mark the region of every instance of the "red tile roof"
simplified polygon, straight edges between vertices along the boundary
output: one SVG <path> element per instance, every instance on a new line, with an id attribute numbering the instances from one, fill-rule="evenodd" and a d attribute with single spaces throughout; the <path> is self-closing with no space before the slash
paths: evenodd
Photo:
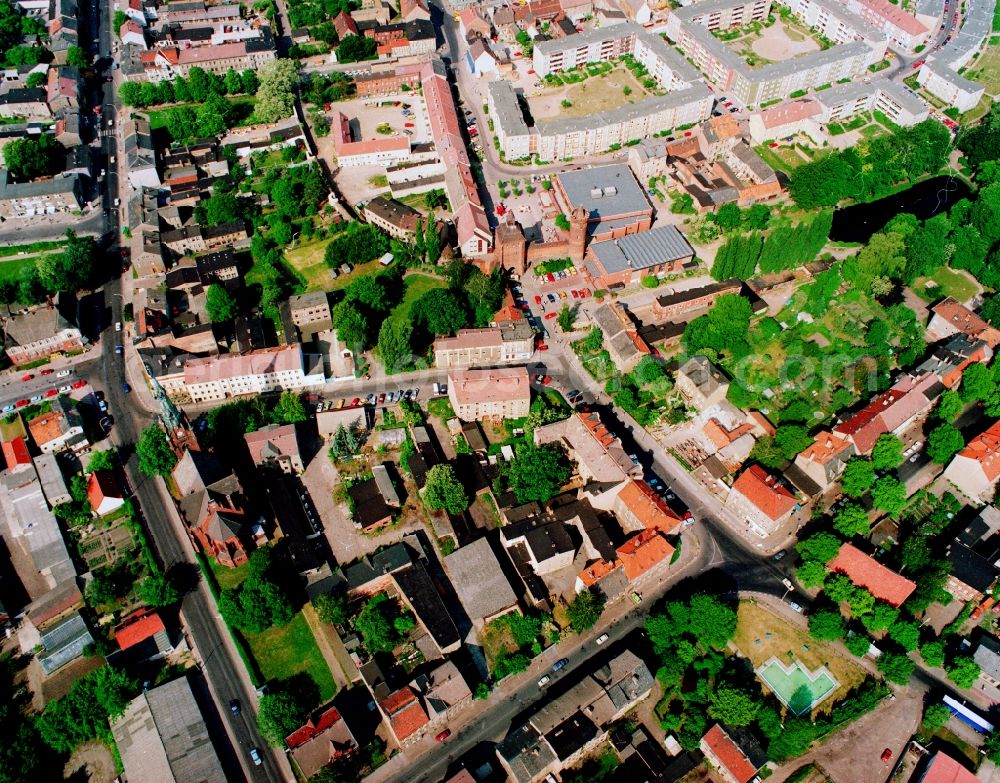
<path id="1" fill-rule="evenodd" d="M 589 566 L 578 574 L 578 578 L 586 588 L 592 587 L 616 569 L 619 565 L 618 561 L 610 562 L 603 560 L 599 560 Z"/>
<path id="2" fill-rule="evenodd" d="M 106 498 L 121 499 L 123 495 L 114 476 L 110 471 L 98 470 L 91 473 L 87 486 L 87 497 L 93 511 L 97 512 Z"/>
<path id="3" fill-rule="evenodd" d="M 157 612 L 141 612 L 125 620 L 122 626 L 115 630 L 115 638 L 121 650 L 126 650 L 154 636 L 158 633 L 166 631 L 164 624 Z"/>
<path id="4" fill-rule="evenodd" d="M 852 417 L 833 428 L 836 433 L 852 438 L 858 451 L 863 454 L 871 450 L 880 435 L 893 431 L 931 404 L 925 393 L 938 382 L 934 373 L 927 373 L 918 377 L 905 375 L 890 389 L 875 398 Z"/>
<path id="5" fill-rule="evenodd" d="M 402 742 L 429 722 L 428 716 L 411 688 L 407 686 L 391 694 L 379 703 L 388 717 L 393 731 L 398 741 Z"/>
<path id="6" fill-rule="evenodd" d="M 24 437 L 18 436 L 9 441 L 3 441 L 2 448 L 6 463 L 9 470 L 14 470 L 17 466 L 31 464 L 31 460 Z"/>
<path id="7" fill-rule="evenodd" d="M 851 445 L 848 440 L 832 433 L 827 431 L 820 431 L 816 435 L 812 444 L 802 451 L 799 456 L 804 460 L 814 462 L 820 465 L 825 465 L 835 458 Z"/>
<path id="8" fill-rule="evenodd" d="M 994 349 L 1000 342 L 1000 331 L 990 326 L 986 321 L 953 298 L 948 297 L 931 309 L 938 316 L 947 321 L 952 328 L 969 336 L 983 340 Z"/>
<path id="9" fill-rule="evenodd" d="M 979 779 L 976 775 L 965 768 L 957 761 L 943 752 L 938 750 L 932 758 L 920 783 L 977 783 Z"/>
<path id="10" fill-rule="evenodd" d="M 733 484 L 732 490 L 741 494 L 771 520 L 777 520 L 782 518 L 794 508 L 797 502 L 792 492 L 764 469 L 757 465 L 753 465 L 742 473 Z"/>
<path id="11" fill-rule="evenodd" d="M 994 481 L 1000 476 L 1000 420 L 980 435 L 972 439 L 966 447 L 957 455 L 978 462 L 987 480 Z"/>
<path id="12" fill-rule="evenodd" d="M 816 100 L 806 99 L 781 104 L 764 110 L 760 113 L 760 118 L 764 127 L 768 129 L 807 119 L 821 113 L 822 108 Z"/>
<path id="13" fill-rule="evenodd" d="M 747 783 L 756 775 L 756 769 L 741 750 L 719 724 L 715 724 L 704 736 L 702 740 L 714 757 L 738 783 Z"/>
<path id="14" fill-rule="evenodd" d="M 671 556 L 676 549 L 667 542 L 666 538 L 656 530 L 649 529 L 638 533 L 618 548 L 617 552 L 627 578 L 632 581 Z"/>
<path id="15" fill-rule="evenodd" d="M 621 502 L 637 519 L 647 530 L 652 529 L 667 533 L 675 529 L 681 522 L 680 517 L 668 507 L 664 500 L 644 481 L 633 479 L 624 486 L 619 493 L 618 498 Z"/>
<path id="16" fill-rule="evenodd" d="M 319 717 L 315 724 L 310 719 L 306 724 L 295 731 L 286 738 L 286 743 L 290 749 L 294 749 L 302 745 L 332 726 L 342 719 L 340 714 L 336 709 L 331 707 Z"/>
<path id="17" fill-rule="evenodd" d="M 884 566 L 852 545 L 845 542 L 838 554 L 828 565 L 831 570 L 845 574 L 854 584 L 865 588 L 878 599 L 897 607 L 901 605 L 916 588 L 916 584 Z"/>

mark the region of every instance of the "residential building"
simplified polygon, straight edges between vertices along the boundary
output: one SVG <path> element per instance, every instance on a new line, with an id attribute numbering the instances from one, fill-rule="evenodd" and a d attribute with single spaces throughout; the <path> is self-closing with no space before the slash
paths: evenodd
<path id="1" fill-rule="evenodd" d="M 194 259 L 199 279 L 203 286 L 214 284 L 227 284 L 240 279 L 240 270 L 234 251 L 230 246 L 219 250 L 199 255 Z"/>
<path id="2" fill-rule="evenodd" d="M 48 104 L 47 93 L 44 88 L 36 88 L 16 87 L 0 93 L 0 110 L 7 116 L 44 120 L 51 119 L 52 111 Z"/>
<path id="3" fill-rule="evenodd" d="M 66 318 L 59 305 L 54 307 L 38 307 L 23 315 L 15 315 L 7 320 L 5 329 L 7 340 L 6 353 L 14 365 L 28 364 L 61 353 L 84 351 L 86 343 L 78 327 Z"/>
<path id="4" fill-rule="evenodd" d="M 391 523 L 400 510 L 397 494 L 394 489 L 389 497 L 382 495 L 382 488 L 374 478 L 353 484 L 347 490 L 351 503 L 351 514 L 354 524 L 367 532 L 376 530 Z"/>
<path id="5" fill-rule="evenodd" d="M 140 610 L 126 617 L 120 625 L 115 628 L 115 640 L 122 652 L 129 652 L 133 657 L 148 660 L 163 657 L 174 648 L 161 616 L 154 610 Z"/>
<path id="6" fill-rule="evenodd" d="M 45 675 L 50 675 L 62 667 L 82 657 L 86 647 L 95 641 L 79 611 L 73 613 L 52 623 L 39 628 L 41 652 L 36 655 L 36 659 Z"/>
<path id="7" fill-rule="evenodd" d="M 966 545 L 956 540 L 949 545 L 946 554 L 950 566 L 948 580 L 945 585 L 945 590 L 956 599 L 963 602 L 973 602 L 978 604 L 990 591 L 997 577 L 997 569 L 992 558 L 985 557 Z"/>
<path id="8" fill-rule="evenodd" d="M 363 433 L 368 431 L 374 423 L 374 410 L 371 406 L 363 405 L 358 407 L 347 407 L 340 409 L 333 408 L 317 412 L 316 417 L 317 429 L 322 438 L 332 438 L 341 426 L 357 433 Z"/>
<path id="9" fill-rule="evenodd" d="M 304 465 L 300 442 L 298 425 L 294 424 L 281 425 L 269 424 L 254 432 L 245 434 L 244 438 L 252 460 L 257 467 L 273 467 L 285 473 L 303 473 Z"/>
<path id="10" fill-rule="evenodd" d="M 997 481 L 1000 477 L 1000 422 L 997 422 L 981 434 L 971 440 L 966 447 L 957 453 L 944 471 L 943 477 L 957 487 L 971 500 L 984 503 L 989 502 L 993 497 Z"/>
<path id="11" fill-rule="evenodd" d="M 918 373 L 934 373 L 945 387 L 952 388 L 958 385 L 965 369 L 970 365 L 977 362 L 988 363 L 994 352 L 985 341 L 959 333 L 947 339 L 933 349 L 931 355 L 916 368 Z"/>
<path id="12" fill-rule="evenodd" d="M 843 471 L 847 461 L 856 454 L 854 444 L 845 438 L 822 429 L 816 435 L 812 443 L 795 458 L 795 464 L 819 486 L 824 489 L 837 480 Z"/>
<path id="13" fill-rule="evenodd" d="M 575 414 L 564 420 L 536 428 L 533 437 L 535 444 L 557 443 L 561 445 L 575 464 L 577 474 L 585 484 L 591 482 L 619 484 L 629 478 L 641 478 L 643 473 L 641 466 L 635 464 L 624 450 L 619 439 L 608 430 L 596 412 Z"/>
<path id="14" fill-rule="evenodd" d="M 724 505 L 740 518 L 744 519 L 750 531 L 763 538 L 775 532 L 791 515 L 799 506 L 794 494 L 781 480 L 758 465 L 751 465 L 735 480 Z"/>
<path id="15" fill-rule="evenodd" d="M 349 118 L 339 111 L 332 119 L 331 130 L 338 165 L 345 168 L 376 165 L 387 166 L 404 162 L 412 159 L 410 136 L 400 135 L 365 141 L 353 141 Z"/>
<path id="16" fill-rule="evenodd" d="M 530 379 L 527 369 L 522 367 L 483 369 L 470 369 L 448 373 L 448 396 L 456 415 L 462 420 L 471 421 L 488 418 L 497 419 L 520 418 L 528 415 L 531 401 Z"/>
<path id="17" fill-rule="evenodd" d="M 676 371 L 675 386 L 689 404 L 697 410 L 703 411 L 724 401 L 728 392 L 729 382 L 723 371 L 712 363 L 707 357 L 699 355 L 691 358 Z"/>
<path id="18" fill-rule="evenodd" d="M 423 214 L 402 202 L 380 196 L 376 196 L 367 203 L 362 211 L 365 218 L 368 222 L 381 228 L 390 236 L 410 242 L 414 241 L 416 224 L 419 220 L 423 224 Z"/>
<path id="19" fill-rule="evenodd" d="M 632 582 L 659 564 L 669 561 L 675 549 L 657 529 L 647 529 L 634 536 L 617 549 L 617 555 L 627 579 Z"/>
<path id="20" fill-rule="evenodd" d="M 37 416 L 28 422 L 28 430 L 37 448 L 43 453 L 54 453 L 68 448 L 75 451 L 88 447 L 89 443 L 84 433 L 82 417 L 76 407 L 61 395 L 53 402 L 51 411 Z"/>
<path id="21" fill-rule="evenodd" d="M 124 714 L 113 721 L 111 729 L 128 779 L 131 783 L 188 783 L 195 780 L 204 783 L 225 783 L 226 776 L 209 736 L 208 730 L 187 678 L 183 677 L 144 691 L 126 707 Z"/>
<path id="22" fill-rule="evenodd" d="M 123 70 L 127 78 L 143 78 L 151 82 L 169 81 L 181 76 L 186 78 L 193 66 L 218 75 L 223 75 L 230 69 L 241 71 L 249 69 L 258 70 L 276 58 L 274 43 L 269 28 L 264 27 L 261 37 L 209 46 L 184 47 L 170 46 L 160 47 L 147 52 L 139 52 L 137 57 L 139 68 Z"/>
<path id="23" fill-rule="evenodd" d="M 497 75 L 499 71 L 500 58 L 493 51 L 486 39 L 478 37 L 472 41 L 466 53 L 465 59 L 469 72 L 473 75 L 480 78 L 490 75 Z"/>
<path id="24" fill-rule="evenodd" d="M 381 71 L 355 76 L 355 82 L 357 95 L 363 97 L 375 95 L 391 95 L 400 93 L 406 90 L 412 90 L 418 88 L 420 84 L 420 73 L 410 72 L 403 69 L 397 70 Z"/>
<path id="25" fill-rule="evenodd" d="M 472 701 L 472 692 L 457 666 L 450 660 L 438 666 L 425 676 L 420 676 L 410 684 L 418 690 L 430 720 L 435 727 L 442 724 Z"/>
<path id="26" fill-rule="evenodd" d="M 666 534 L 673 533 L 681 522 L 680 518 L 652 488 L 643 480 L 632 478 L 625 481 L 616 496 L 612 508 L 625 532 L 656 530 Z"/>
<path id="27" fill-rule="evenodd" d="M 98 517 L 102 517 L 120 509 L 125 503 L 125 498 L 117 480 L 112 472 L 107 470 L 96 470 L 90 474 L 87 484 L 87 495 L 90 506 L 94 514 Z"/>
<path id="28" fill-rule="evenodd" d="M 615 303 L 610 301 L 599 305 L 590 315 L 592 322 L 600 329 L 603 336 L 603 345 L 608 352 L 614 365 L 626 372 L 631 372 L 644 356 L 652 356 L 652 350 L 639 335 L 637 327 L 625 310 Z"/>
<path id="29" fill-rule="evenodd" d="M 479 628 L 497 617 L 517 609 L 517 598 L 487 538 L 481 538 L 456 550 L 444 558 L 445 569 L 459 599 L 474 627 Z"/>
<path id="30" fill-rule="evenodd" d="M 67 174 L 47 179 L 21 183 L 11 182 L 9 172 L 5 169 L 0 169 L 0 217 L 6 219 L 25 218 L 78 210 L 83 206 L 83 185 L 79 174 Z"/>
<path id="31" fill-rule="evenodd" d="M 498 326 L 475 329 L 462 329 L 453 337 L 435 339 L 433 346 L 436 368 L 468 368 L 528 362 L 534 352 L 535 333 L 525 319 L 501 322 Z"/>
<path id="32" fill-rule="evenodd" d="M 39 479 L 44 497 L 50 508 L 63 503 L 71 502 L 72 498 L 55 454 L 50 453 L 38 455 L 34 460 L 34 466 Z M 17 460 L 25 460 L 8 468 L 12 471 L 32 464 L 32 459 L 27 453 L 27 449 L 23 437 L 18 436 L 12 443 L 14 447 L 12 451 Z M 3 442 L 5 452 L 8 443 Z"/>
<path id="33" fill-rule="evenodd" d="M 410 744 L 421 737 L 425 728 L 429 722 L 429 718 L 415 691 L 408 685 L 395 691 L 377 702 L 378 706 L 384 717 L 393 737 L 399 745 Z"/>
<path id="34" fill-rule="evenodd" d="M 322 290 L 289 297 L 287 306 L 292 324 L 297 328 L 300 338 L 304 340 L 318 332 L 329 330 L 333 327 L 328 297 Z"/>
<path id="35" fill-rule="evenodd" d="M 982 634 L 973 653 L 973 659 L 979 666 L 981 670 L 980 678 L 995 688 L 1000 687 L 1000 641 L 994 637 L 986 634 Z"/>
<path id="36" fill-rule="evenodd" d="M 515 561 L 520 559 L 529 565 L 535 575 L 541 576 L 571 566 L 578 548 L 567 531 L 566 526 L 561 522 L 544 519 L 529 519 L 522 522 L 508 525 L 501 529 L 501 539 Z"/>
<path id="37" fill-rule="evenodd" d="M 323 712 L 308 719 L 305 724 L 284 739 L 290 753 L 303 777 L 311 778 L 327 765 L 357 750 L 357 741 L 338 710 L 332 706 Z"/>
<path id="38" fill-rule="evenodd" d="M 767 757 L 751 734 L 744 729 L 739 730 L 731 728 L 727 731 L 718 722 L 705 735 L 701 740 L 700 747 L 706 758 L 714 769 L 718 771 L 728 783 L 750 783 L 756 776 L 757 771 L 767 762 Z"/>
<path id="39" fill-rule="evenodd" d="M 916 584 L 879 563 L 873 558 L 849 543 L 843 543 L 837 556 L 826 565 L 831 571 L 844 574 L 857 586 L 865 588 L 876 598 L 896 607 L 900 606 L 916 588 Z"/>
<path id="40" fill-rule="evenodd" d="M 268 348 L 239 355 L 233 354 L 187 360 L 184 365 L 183 392 L 194 403 L 216 401 L 234 397 L 289 390 L 298 390 L 322 386 L 325 381 L 321 357 L 304 354 L 301 344 L 294 344 L 273 348 Z"/>
<path id="41" fill-rule="evenodd" d="M 961 333 L 972 339 L 983 340 L 991 348 L 996 348 L 1000 341 L 1000 330 L 989 325 L 985 320 L 953 298 L 948 297 L 932 308 L 933 315 L 927 327 L 927 341 L 941 340 Z"/>
<path id="42" fill-rule="evenodd" d="M 834 433 L 851 441 L 859 455 L 867 455 L 882 434 L 901 434 L 922 415 L 927 413 L 943 387 L 934 373 L 925 373 L 920 375 L 903 375 L 889 390 L 877 396 L 858 412 L 833 428 Z"/>

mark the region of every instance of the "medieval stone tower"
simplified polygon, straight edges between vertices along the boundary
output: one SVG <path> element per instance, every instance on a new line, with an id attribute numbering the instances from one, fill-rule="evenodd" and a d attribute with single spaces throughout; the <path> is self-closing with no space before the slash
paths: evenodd
<path id="1" fill-rule="evenodd" d="M 523 274 L 527 269 L 527 245 L 525 236 L 521 228 L 516 221 L 512 212 L 507 212 L 505 218 L 495 229 L 494 255 L 500 266 L 519 274 Z"/>
<path id="2" fill-rule="evenodd" d="M 582 207 L 576 207 L 569 216 L 570 227 L 568 245 L 569 256 L 574 263 L 578 264 L 583 261 L 586 247 L 588 216 L 587 210 Z"/>

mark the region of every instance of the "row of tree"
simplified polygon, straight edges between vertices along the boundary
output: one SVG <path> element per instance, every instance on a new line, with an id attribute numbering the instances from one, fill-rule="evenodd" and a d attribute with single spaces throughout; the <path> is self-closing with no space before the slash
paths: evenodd
<path id="1" fill-rule="evenodd" d="M 239 72 L 231 68 L 222 76 L 195 66 L 190 69 L 187 76 L 178 76 L 171 81 L 151 82 L 140 82 L 124 81 L 119 88 L 119 98 L 125 106 L 140 108 L 176 103 L 203 103 L 211 97 L 222 97 L 228 95 L 254 95 L 260 86 L 260 81 L 254 68 Z"/>

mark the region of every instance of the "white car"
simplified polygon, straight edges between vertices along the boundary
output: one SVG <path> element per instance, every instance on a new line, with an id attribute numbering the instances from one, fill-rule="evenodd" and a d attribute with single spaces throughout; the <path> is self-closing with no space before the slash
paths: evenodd
<path id="1" fill-rule="evenodd" d="M 793 601 L 789 601 L 789 606 L 795 611 L 801 614 L 803 610 L 800 604 Z"/>
<path id="2" fill-rule="evenodd" d="M 600 635 L 596 640 L 596 645 L 601 645 L 607 641 L 609 637 L 607 633 Z"/>
<path id="3" fill-rule="evenodd" d="M 66 385 L 59 387 L 58 391 L 62 394 L 69 394 L 72 390 L 72 385 Z"/>
<path id="4" fill-rule="evenodd" d="M 68 369 L 64 369 L 56 373 L 56 377 L 60 378 L 67 377 L 72 374 L 72 370 Z"/>
<path id="5" fill-rule="evenodd" d="M 120 321 L 116 321 L 115 326 L 115 331 L 117 332 L 121 332 L 122 330 L 122 322 Z"/>
<path id="6" fill-rule="evenodd" d="M 538 687 L 541 688 L 543 687 L 551 681 L 550 675 L 543 675 L 538 681 Z"/>

